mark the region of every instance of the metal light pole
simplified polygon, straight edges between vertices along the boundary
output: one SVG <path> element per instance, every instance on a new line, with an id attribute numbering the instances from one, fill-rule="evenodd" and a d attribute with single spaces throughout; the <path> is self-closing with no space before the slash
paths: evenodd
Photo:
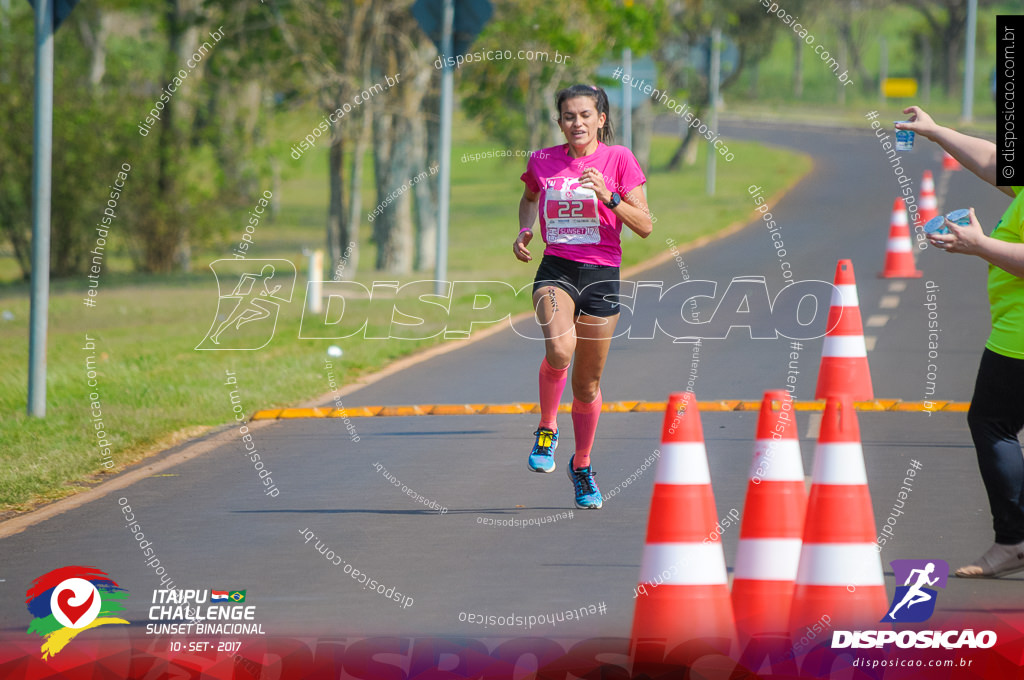
<path id="1" fill-rule="evenodd" d="M 709 81 L 709 118 L 708 125 L 710 129 L 717 132 L 718 128 L 718 106 L 721 64 L 720 54 L 721 30 L 715 26 L 712 30 L 711 39 L 711 53 Z M 716 156 L 713 144 L 708 141 L 707 162 L 706 192 L 710 197 L 715 195 Z"/>
<path id="2" fill-rule="evenodd" d="M 977 0 L 968 0 L 968 8 L 964 82 L 963 87 L 961 122 L 971 122 L 973 117 L 973 100 L 975 57 L 975 49 L 977 26 Z"/>
<path id="3" fill-rule="evenodd" d="M 32 261 L 29 354 L 28 411 L 29 416 L 42 417 L 46 414 L 46 349 L 48 318 L 51 194 L 54 48 L 53 38 L 54 0 L 35 0 L 35 61 L 34 137 L 32 219 Z"/>
<path id="4" fill-rule="evenodd" d="M 435 295 L 444 295 L 446 291 L 449 214 L 450 210 L 450 188 L 453 100 L 453 71 L 446 61 L 454 51 L 453 42 L 454 0 L 444 0 L 442 18 L 442 50 L 441 99 L 440 106 L 439 211 L 435 276 Z"/>

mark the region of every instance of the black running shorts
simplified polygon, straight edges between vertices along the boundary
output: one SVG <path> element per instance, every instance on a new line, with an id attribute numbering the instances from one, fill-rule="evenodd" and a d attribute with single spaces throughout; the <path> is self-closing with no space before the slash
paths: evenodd
<path id="1" fill-rule="evenodd" d="M 556 256 L 544 255 L 538 268 L 533 287 L 534 294 L 540 289 L 549 286 L 555 286 L 566 291 L 575 303 L 575 315 L 584 314 L 596 317 L 609 317 L 619 313 L 618 297 L 620 288 L 619 267 L 578 262 Z"/>

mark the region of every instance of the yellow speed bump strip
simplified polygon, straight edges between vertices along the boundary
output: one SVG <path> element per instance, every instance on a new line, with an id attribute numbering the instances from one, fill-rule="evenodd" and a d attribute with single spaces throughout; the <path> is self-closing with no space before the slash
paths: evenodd
<path id="1" fill-rule="evenodd" d="M 315 408 L 293 408 L 261 410 L 252 415 L 252 420 L 327 418 L 384 417 L 435 415 L 496 415 L 539 413 L 539 404 L 526 402 L 503 404 L 452 404 L 348 407 L 341 409 L 327 407 Z M 907 401 L 896 399 L 878 399 L 871 401 L 855 401 L 854 406 L 857 411 L 914 412 L 967 412 L 970 403 L 941 400 L 927 402 L 930 406 L 925 409 L 925 402 Z M 664 412 L 667 402 L 628 401 L 604 402 L 602 406 L 602 413 L 617 413 Z M 759 411 L 761 401 L 722 400 L 698 402 L 699 409 L 705 412 Z M 813 401 L 794 401 L 794 409 L 798 411 L 823 411 L 824 400 Z M 571 410 L 570 404 L 560 404 L 558 412 L 567 413 Z"/>

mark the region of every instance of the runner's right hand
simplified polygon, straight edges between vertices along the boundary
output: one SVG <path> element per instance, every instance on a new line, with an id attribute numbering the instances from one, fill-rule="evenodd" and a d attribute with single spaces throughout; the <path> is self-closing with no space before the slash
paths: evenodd
<path id="1" fill-rule="evenodd" d="M 532 257 L 529 251 L 526 247 L 532 238 L 532 231 L 521 231 L 513 245 L 513 252 L 517 259 L 523 262 L 528 262 L 532 261 Z"/>

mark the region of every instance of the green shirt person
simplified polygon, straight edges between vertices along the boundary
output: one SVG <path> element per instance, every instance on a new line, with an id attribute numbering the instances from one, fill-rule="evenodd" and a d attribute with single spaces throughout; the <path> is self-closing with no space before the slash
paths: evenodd
<path id="1" fill-rule="evenodd" d="M 909 121 L 896 123 L 896 128 L 910 130 L 938 144 L 972 173 L 1014 199 L 991 234 L 986 236 L 971 207 L 969 224 L 961 226 L 945 220 L 949 233 L 934 233 L 927 236 L 932 245 L 949 253 L 978 256 L 988 263 L 988 292 L 992 326 L 980 363 L 968 416 L 968 423 L 976 449 L 979 466 L 992 511 L 995 542 L 979 559 L 955 570 L 957 576 L 967 578 L 994 578 L 1024 570 L 1024 460 L 1018 434 L 1024 426 L 1024 263 L 1024 186 L 1002 187 L 997 185 L 997 149 L 995 144 L 939 125 L 921 108 L 914 106 L 904 109 Z"/>

